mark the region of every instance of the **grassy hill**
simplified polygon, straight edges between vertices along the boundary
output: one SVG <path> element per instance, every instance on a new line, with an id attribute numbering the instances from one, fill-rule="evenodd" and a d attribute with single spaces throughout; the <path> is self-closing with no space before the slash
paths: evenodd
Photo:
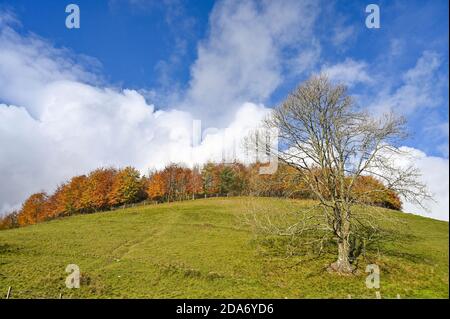
<path id="1" fill-rule="evenodd" d="M 392 211 L 387 212 L 403 221 L 401 227 L 394 227 L 397 239 L 386 242 L 358 263 L 359 274 L 354 276 L 340 276 L 327 272 L 326 268 L 335 258 L 331 252 L 316 258 L 304 258 L 298 254 L 288 258 L 279 248 L 270 248 L 239 220 L 246 209 L 249 198 L 219 198 L 146 206 L 65 218 L 19 229 L 0 231 L 0 291 L 2 295 L 12 286 L 12 298 L 57 298 L 61 292 L 64 298 L 229 298 L 347 298 L 349 294 L 354 298 L 375 298 L 375 291 L 365 287 L 365 264 L 375 262 L 381 266 L 381 283 L 380 292 L 383 298 L 396 298 L 397 294 L 404 298 L 448 298 L 448 223 Z M 66 268 L 67 264 L 78 264 L 82 273 L 82 285 L 80 289 L 65 288 Z M 276 213 L 285 209 L 285 200 L 261 198 L 252 200 Z M 290 205 L 309 206 L 312 202 L 296 201 Z"/>

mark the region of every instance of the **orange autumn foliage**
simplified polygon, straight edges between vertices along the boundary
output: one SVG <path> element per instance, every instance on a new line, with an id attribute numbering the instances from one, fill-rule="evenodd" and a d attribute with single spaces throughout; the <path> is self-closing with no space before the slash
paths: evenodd
<path id="1" fill-rule="evenodd" d="M 189 176 L 188 177 L 189 181 L 188 183 L 187 192 L 193 196 L 194 198 L 195 194 L 199 194 L 203 193 L 203 181 L 201 173 L 199 168 L 195 167 L 192 171 L 189 172 Z"/>
<path id="2" fill-rule="evenodd" d="M 18 217 L 18 224 L 22 226 L 23 225 L 31 225 L 41 221 L 45 220 L 45 216 L 47 200 L 48 197 L 46 193 L 42 192 L 31 195 L 23 204 L 20 213 Z"/>
<path id="3" fill-rule="evenodd" d="M 89 174 L 87 179 L 85 188 L 83 192 L 81 202 L 81 206 L 89 209 L 90 210 L 96 211 L 105 209 L 109 207 L 109 193 L 111 192 L 115 176 L 116 176 L 117 172 L 114 168 L 101 168 L 95 170 Z"/>
<path id="4" fill-rule="evenodd" d="M 140 173 L 135 169 L 131 167 L 126 167 L 126 168 L 119 170 L 114 177 L 112 186 L 108 196 L 110 206 L 115 206 L 125 204 L 133 203 L 143 199 L 143 195 L 142 186 L 143 183 L 140 177 Z"/>
<path id="5" fill-rule="evenodd" d="M 360 202 L 366 204 L 373 205 L 396 210 L 401 210 L 402 206 L 402 203 L 397 193 L 392 190 L 387 189 L 380 181 L 375 178 L 371 176 L 360 176 L 355 182 L 355 184 L 353 188 L 353 192 Z"/>
<path id="6" fill-rule="evenodd" d="M 107 210 L 120 205 L 138 202 L 147 198 L 156 201 L 165 201 L 184 200 L 201 195 L 210 196 L 219 195 L 247 195 L 315 199 L 306 185 L 300 182 L 298 176 L 299 172 L 285 164 L 279 163 L 277 171 L 270 175 L 259 175 L 259 168 L 264 164 L 260 163 L 252 164 L 247 166 L 239 163 L 223 164 L 209 163 L 200 168 L 191 169 L 174 163 L 159 171 L 153 172 L 148 178 L 140 177 L 140 173 L 132 167 L 127 167 L 119 170 L 111 168 L 99 168 L 86 175 L 76 176 L 57 187 L 53 194 L 49 195 L 43 192 L 32 194 L 23 204 L 21 209 L 17 212 L 13 212 L 0 219 L 0 229 L 4 229 L 33 224 L 43 221 L 68 215 L 98 211 Z M 388 189 L 378 180 L 369 176 L 362 176 L 355 181 L 352 192 L 359 203 L 400 210 L 402 205 L 401 201 L 397 193 Z M 324 178 L 328 172 L 318 170 L 310 173 L 312 178 Z M 325 192 L 323 196 L 328 196 Z"/>
<path id="7" fill-rule="evenodd" d="M 166 186 L 164 177 L 162 173 L 158 172 L 151 175 L 147 187 L 146 192 L 149 198 L 155 200 L 161 200 L 164 196 L 166 193 Z"/>

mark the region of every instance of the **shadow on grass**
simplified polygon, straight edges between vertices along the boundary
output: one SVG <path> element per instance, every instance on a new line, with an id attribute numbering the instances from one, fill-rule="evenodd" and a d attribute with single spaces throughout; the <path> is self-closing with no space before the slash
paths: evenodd
<path id="1" fill-rule="evenodd" d="M 160 277 L 173 276 L 180 276 L 184 278 L 193 278 L 202 279 L 210 281 L 218 279 L 224 278 L 224 276 L 216 272 L 211 272 L 205 273 L 195 268 L 190 267 L 182 263 L 171 263 L 167 264 L 159 264 L 158 269 L 160 273 Z"/>
<path id="2" fill-rule="evenodd" d="M 408 247 L 421 240 L 421 238 L 401 228 L 399 230 L 385 228 L 377 230 L 376 234 L 360 234 L 361 237 L 354 239 L 352 244 L 353 248 L 350 257 L 356 267 L 369 263 L 376 263 L 381 256 L 398 258 L 411 263 L 418 263 L 431 264 L 433 263 L 421 254 L 408 251 Z M 337 246 L 335 241 L 332 237 L 325 238 L 309 236 L 300 237 L 287 237 L 272 235 L 257 235 L 251 241 L 252 246 L 254 246 L 259 255 L 264 258 L 292 258 L 297 260 L 292 267 L 303 264 L 320 261 L 332 261 L 337 253 Z M 371 239 L 366 241 L 367 237 Z"/>
<path id="3" fill-rule="evenodd" d="M 373 243 L 370 247 L 369 252 L 374 253 L 380 254 L 387 257 L 392 257 L 399 258 L 405 261 L 413 263 L 417 263 L 432 264 L 426 257 L 421 254 L 412 252 L 407 250 L 413 245 L 421 240 L 421 237 L 405 232 L 401 232 L 393 230 L 383 230 L 382 234 L 380 239 Z"/>
<path id="4" fill-rule="evenodd" d="M 20 250 L 20 247 L 11 245 L 9 244 L 2 243 L 1 245 L 0 243 L 0 255 L 3 255 L 15 253 Z"/>

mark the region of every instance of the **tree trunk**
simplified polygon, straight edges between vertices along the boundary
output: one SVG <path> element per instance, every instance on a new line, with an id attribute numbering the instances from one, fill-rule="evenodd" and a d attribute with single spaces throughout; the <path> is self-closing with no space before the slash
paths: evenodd
<path id="1" fill-rule="evenodd" d="M 331 269 L 337 272 L 341 273 L 348 274 L 353 272 L 354 268 L 351 264 L 349 259 L 350 247 L 349 243 L 345 240 L 338 239 L 338 260 L 330 265 Z"/>
<path id="2" fill-rule="evenodd" d="M 348 240 L 350 232 L 350 223 L 347 216 L 341 216 L 342 223 L 340 223 L 340 229 L 338 233 L 338 237 L 337 241 L 338 247 L 338 260 L 330 265 L 331 269 L 339 273 L 348 274 L 352 273 L 354 271 L 354 267 L 351 265 L 349 257 L 350 253 L 350 244 Z"/>

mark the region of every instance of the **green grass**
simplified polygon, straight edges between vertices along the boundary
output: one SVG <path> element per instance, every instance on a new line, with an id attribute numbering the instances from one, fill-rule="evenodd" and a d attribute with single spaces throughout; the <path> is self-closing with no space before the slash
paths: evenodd
<path id="1" fill-rule="evenodd" d="M 283 244 L 269 248 L 262 237 L 256 237 L 251 230 L 239 221 L 247 209 L 248 198 L 218 198 L 139 207 L 87 215 L 74 216 L 18 229 L 0 231 L 0 293 L 5 296 L 8 286 L 12 287 L 12 298 L 57 298 L 61 292 L 64 298 L 306 298 L 347 298 L 349 294 L 354 298 L 375 298 L 375 290 L 365 287 L 365 264 L 375 262 L 381 266 L 381 286 L 379 290 L 383 298 L 396 298 L 397 294 L 404 298 L 448 298 L 448 223 L 392 211 L 386 213 L 400 219 L 403 225 L 395 228 L 395 236 L 364 258 L 358 261 L 359 273 L 353 276 L 341 276 L 328 272 L 326 268 L 335 258 L 332 251 L 312 259 L 297 255 L 289 257 L 283 253 Z M 66 268 L 67 264 L 78 264 L 82 273 L 82 284 L 80 289 L 65 288 Z M 286 209 L 286 200 L 258 198 L 252 200 L 276 213 Z M 290 202 L 290 207 L 306 207 L 312 204 L 308 201 Z"/>

